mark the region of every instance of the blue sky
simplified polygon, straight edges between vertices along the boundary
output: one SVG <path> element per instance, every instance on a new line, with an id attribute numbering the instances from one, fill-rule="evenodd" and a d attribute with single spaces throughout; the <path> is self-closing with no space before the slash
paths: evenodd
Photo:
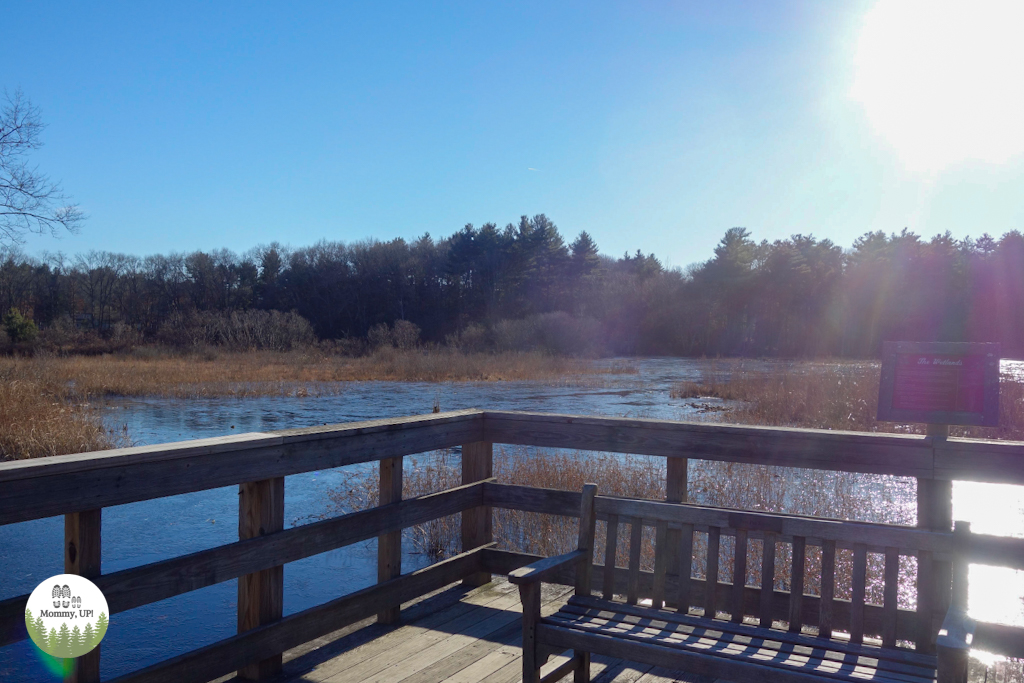
<path id="1" fill-rule="evenodd" d="M 939 117 L 931 130 L 915 124 L 956 101 L 958 82 L 977 80 L 970 71 L 952 82 L 939 72 L 934 91 L 914 92 L 912 103 L 896 102 L 912 123 L 886 123 L 884 104 L 910 91 L 890 72 L 915 81 L 915 69 L 950 69 L 933 63 L 906 65 L 882 50 L 883 68 L 864 66 L 865 26 L 905 27 L 900 44 L 924 39 L 918 18 L 879 11 L 874 2 L 757 2 L 696 3 L 208 3 L 9 3 L 4 10 L 0 87 L 22 90 L 41 110 L 48 127 L 36 160 L 90 215 L 80 234 L 57 240 L 31 237 L 24 247 L 30 253 L 100 249 L 142 254 L 226 247 L 238 251 L 276 240 L 296 247 L 319 241 L 448 235 L 468 223 L 515 222 L 521 214 L 547 213 L 569 239 L 586 229 L 608 255 L 643 249 L 678 267 L 705 259 L 728 227 L 745 225 L 758 240 L 810 233 L 846 246 L 865 231 L 911 229 L 929 236 L 949 229 L 956 237 L 1024 228 L 1024 157 L 1015 146 L 997 145 L 1005 154 L 972 153 L 969 136 Z M 987 91 L 974 94 L 966 130 L 1000 130 L 984 120 L 984 111 L 1012 111 L 1018 100 L 983 102 Z M 991 17 L 965 29 L 964 49 L 990 42 Z M 908 130 L 916 131 L 918 148 L 951 150 L 948 155 L 912 157 Z M 876 86 L 875 104 L 853 85 L 866 72 Z M 913 54 L 949 53 L 937 37 Z M 960 146 L 942 142 L 952 135 L 968 140 Z"/>

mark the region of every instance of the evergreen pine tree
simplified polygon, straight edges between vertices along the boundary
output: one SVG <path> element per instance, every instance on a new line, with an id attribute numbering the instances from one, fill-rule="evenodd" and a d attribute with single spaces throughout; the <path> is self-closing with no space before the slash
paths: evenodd
<path id="1" fill-rule="evenodd" d="M 59 632 L 56 656 L 63 658 L 70 658 L 71 640 L 71 633 L 66 623 L 64 621 Z"/>
<path id="2" fill-rule="evenodd" d="M 29 609 L 26 609 L 26 627 L 30 638 L 34 640 L 38 640 L 39 634 L 36 628 L 36 624 Z"/>
<path id="3" fill-rule="evenodd" d="M 99 643 L 104 635 L 108 625 L 108 619 L 106 613 L 102 611 L 98 618 L 96 631 L 95 642 Z"/>
<path id="4" fill-rule="evenodd" d="M 52 654 L 57 651 L 58 643 L 58 636 L 57 631 L 53 628 L 51 628 L 47 641 L 48 654 Z"/>
<path id="5" fill-rule="evenodd" d="M 91 623 L 87 622 L 86 623 L 83 633 L 83 643 L 84 651 L 87 652 L 92 650 L 95 642 L 95 636 L 96 634 L 92 627 Z"/>
<path id="6" fill-rule="evenodd" d="M 40 647 L 45 649 L 47 641 L 47 634 L 42 616 L 40 615 L 36 617 L 35 624 L 35 629 L 38 634 Z"/>
<path id="7" fill-rule="evenodd" d="M 74 630 L 73 628 L 71 632 L 71 655 L 74 657 L 79 657 L 85 654 L 85 641 L 82 637 L 82 632 L 76 623 Z"/>

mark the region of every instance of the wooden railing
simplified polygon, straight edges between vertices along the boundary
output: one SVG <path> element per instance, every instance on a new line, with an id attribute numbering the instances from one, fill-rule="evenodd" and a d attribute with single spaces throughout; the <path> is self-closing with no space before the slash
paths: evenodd
<path id="1" fill-rule="evenodd" d="M 952 522 L 951 481 L 963 480 L 1024 485 L 1024 443 L 541 414 L 470 410 L 422 416 L 252 434 L 84 454 L 0 463 L 0 525 L 57 515 L 65 516 L 65 571 L 90 577 L 103 591 L 113 614 L 232 579 L 239 579 L 238 635 L 121 677 L 117 681 L 205 681 L 237 670 L 244 678 L 263 679 L 277 671 L 286 650 L 375 614 L 384 623 L 398 619 L 400 604 L 459 580 L 474 586 L 537 559 L 531 555 L 493 548 L 490 509 L 496 507 L 569 516 L 578 516 L 581 494 L 494 483 L 491 478 L 493 443 L 663 456 L 667 458 L 666 501 L 685 504 L 687 458 L 914 477 L 918 480 L 918 526 L 949 531 Z M 238 484 L 239 490 L 239 542 L 108 574 L 100 574 L 102 507 Z M 284 530 L 284 476 L 373 461 L 380 461 L 380 504 L 376 508 Z M 378 541 L 378 584 L 283 618 L 283 564 L 376 537 Z M 463 554 L 414 572 L 401 574 L 401 530 L 461 512 Z M 403 457 L 454 446 L 462 449 L 463 486 L 410 500 L 401 500 Z M 974 534 L 971 555 L 974 562 L 1024 569 L 1024 541 Z M 976 647 L 1009 656 L 1024 657 L 1024 629 L 984 623 L 977 630 Z M 27 595 L 0 601 L 0 646 L 26 638 L 24 614 Z M 98 650 L 75 661 L 68 679 L 86 683 L 100 680 Z M 787 613 L 788 593 L 774 590 L 781 618 Z M 641 593 L 650 590 L 651 575 L 641 576 Z M 836 600 L 837 626 L 844 619 L 842 601 Z M 603 566 L 595 565 L 595 583 L 603 582 Z M 817 610 L 815 598 L 808 596 L 804 609 Z M 625 585 L 626 577 L 616 568 L 614 582 Z M 937 556 L 939 572 L 949 559 Z M 865 620 L 881 618 L 868 608 Z M 946 610 L 939 594 L 936 610 Z"/>

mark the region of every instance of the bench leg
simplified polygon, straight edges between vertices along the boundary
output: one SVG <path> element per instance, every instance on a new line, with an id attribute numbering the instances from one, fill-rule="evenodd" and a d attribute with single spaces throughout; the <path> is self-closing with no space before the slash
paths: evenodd
<path id="1" fill-rule="evenodd" d="M 574 683 L 590 683 L 590 653 L 577 650 L 574 655 L 577 664 L 574 673 Z"/>
<path id="2" fill-rule="evenodd" d="M 541 661 L 539 661 L 536 634 L 536 625 L 540 618 L 540 583 L 529 583 L 518 586 L 523 608 L 522 624 L 523 668 L 523 683 L 539 683 Z"/>

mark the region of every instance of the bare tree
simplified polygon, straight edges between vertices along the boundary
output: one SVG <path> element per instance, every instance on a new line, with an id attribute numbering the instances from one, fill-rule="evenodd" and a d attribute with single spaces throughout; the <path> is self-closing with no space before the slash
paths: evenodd
<path id="1" fill-rule="evenodd" d="M 25 234 L 32 233 L 57 235 L 65 229 L 74 233 L 85 216 L 77 205 L 64 195 L 59 184 L 52 181 L 35 167 L 29 165 L 27 157 L 30 151 L 41 147 L 40 135 L 44 127 L 38 107 L 33 106 L 18 89 L 13 95 L 4 91 L 4 100 L 0 105 L 0 244 L 15 244 L 23 242 Z"/>

